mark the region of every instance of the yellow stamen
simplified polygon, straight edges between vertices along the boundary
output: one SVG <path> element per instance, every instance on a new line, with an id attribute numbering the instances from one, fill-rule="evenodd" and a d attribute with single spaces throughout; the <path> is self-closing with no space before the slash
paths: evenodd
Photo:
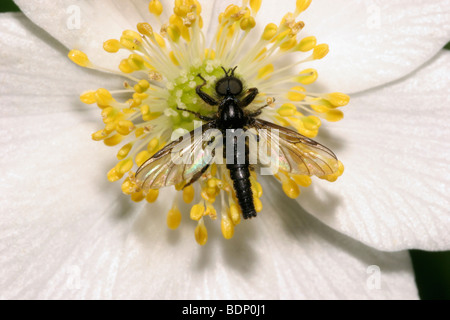
<path id="1" fill-rule="evenodd" d="M 313 0 L 297 0 L 296 5 L 296 9 L 295 14 L 296 16 L 300 14 L 302 12 L 306 10 L 310 5 L 312 1 Z"/>
<path id="2" fill-rule="evenodd" d="M 260 199 L 256 197 L 254 197 L 254 203 L 256 212 L 258 212 L 258 213 L 262 211 L 263 207 L 262 203 Z"/>
<path id="3" fill-rule="evenodd" d="M 117 172 L 115 168 L 113 168 L 108 172 L 107 177 L 110 182 L 114 182 L 120 180 L 123 176 L 123 175 Z"/>
<path id="4" fill-rule="evenodd" d="M 126 173 L 131 170 L 133 166 L 133 162 L 132 159 L 127 159 L 120 161 L 115 168 L 117 173 L 121 174 L 122 176 Z"/>
<path id="5" fill-rule="evenodd" d="M 191 208 L 190 214 L 190 218 L 195 221 L 199 221 L 204 215 L 205 211 L 205 207 L 203 203 L 203 201 L 201 201 L 201 202 L 195 205 Z"/>
<path id="6" fill-rule="evenodd" d="M 140 191 L 131 193 L 131 197 L 132 201 L 136 202 L 140 202 L 144 200 L 145 199 L 145 195 L 143 190 Z"/>
<path id="7" fill-rule="evenodd" d="M 142 38 L 140 34 L 132 30 L 125 30 L 122 34 L 120 41 L 121 45 L 130 50 L 136 50 L 140 46 L 142 42 Z"/>
<path id="8" fill-rule="evenodd" d="M 134 90 L 138 93 L 142 93 L 146 92 L 149 88 L 150 87 L 150 83 L 146 80 L 140 80 L 139 83 L 134 86 Z"/>
<path id="9" fill-rule="evenodd" d="M 298 185 L 303 187 L 307 187 L 311 185 L 312 181 L 311 177 L 303 175 L 292 175 L 291 177 Z"/>
<path id="10" fill-rule="evenodd" d="M 275 24 L 273 23 L 269 23 L 265 28 L 261 38 L 264 40 L 268 41 L 272 40 L 277 33 L 278 31 L 278 26 Z"/>
<path id="11" fill-rule="evenodd" d="M 296 75 L 291 73 L 298 65 L 325 57 L 330 49 L 326 44 L 319 44 L 313 35 L 302 39 L 299 35 L 306 23 L 297 20 L 297 16 L 311 4 L 311 0 L 297 0 L 295 12 L 285 14 L 278 26 L 273 23 L 266 25 L 258 41 L 257 37 L 252 49 L 245 41 L 250 38 L 254 40 L 255 16 L 261 10 L 262 0 L 243 0 L 240 6 L 232 4 L 219 16 L 220 24 L 213 39 L 207 39 L 201 30 L 203 22 L 201 15 L 202 8 L 198 0 L 175 0 L 174 10 L 162 16 L 163 6 L 159 0 L 150 0 L 147 8 L 153 16 L 153 27 L 145 22 L 136 24 L 136 31 L 125 29 L 119 40 L 111 39 L 104 42 L 103 47 L 106 52 L 113 53 L 131 51 L 113 71 L 93 65 L 83 51 L 73 50 L 68 54 L 71 60 L 81 66 L 117 74 L 126 78 L 122 90 L 109 91 L 103 88 L 82 93 L 79 99 L 86 104 L 97 104 L 101 111 L 104 128 L 92 134 L 92 139 L 104 142 L 108 147 L 122 144 L 117 153 L 118 164 L 106 174 L 109 181 L 123 180 L 121 186 L 122 192 L 130 196 L 133 201 L 156 202 L 160 190 L 146 190 L 135 176 L 135 168 L 143 165 L 170 141 L 172 131 L 193 130 L 197 125 L 193 123 L 194 115 L 178 110 L 177 107 L 206 115 L 215 111 L 204 104 L 195 90 L 203 82 L 198 73 L 206 80 L 205 93 L 214 94 L 214 83 L 223 76 L 222 66 L 226 69 L 238 65 L 237 75 L 242 78 L 245 87 L 255 86 L 261 91 L 254 102 L 254 107 L 265 104 L 269 105 L 263 115 L 269 121 L 293 128 L 306 137 L 316 137 L 323 118 L 333 122 L 342 119 L 343 113 L 337 109 L 348 104 L 350 97 L 341 93 L 312 93 L 307 86 L 317 80 L 317 70 L 307 69 Z M 215 204 L 217 197 L 221 195 L 221 231 L 226 240 L 232 238 L 236 227 L 242 219 L 242 213 L 226 166 L 213 164 L 195 184 L 185 187 L 188 181 L 182 181 L 173 187 L 178 191 L 182 191 L 183 201 L 194 204 L 195 190 L 200 191 L 199 202 L 190 208 L 190 218 L 198 222 L 195 232 L 196 241 L 202 245 L 206 244 L 208 236 L 204 220 L 206 216 L 213 220 L 218 218 Z M 281 181 L 283 191 L 291 198 L 296 198 L 300 193 L 300 188 L 311 185 L 311 177 L 280 172 L 276 177 Z M 254 205 L 257 212 L 261 212 L 263 190 L 253 170 L 250 179 Z M 175 230 L 181 223 L 181 213 L 175 201 L 167 216 L 167 226 Z M 275 69 L 274 66 L 289 54 L 298 54 L 293 65 Z M 336 173 L 319 178 L 334 182 L 344 171 L 340 162 Z M 279 92 L 281 85 L 294 81 L 299 83 L 287 92 Z M 297 51 L 310 53 L 304 56 Z"/>
<path id="12" fill-rule="evenodd" d="M 68 56 L 73 62 L 82 67 L 91 67 L 92 65 L 87 55 L 83 52 L 79 50 L 71 50 L 68 55 Z"/>
<path id="13" fill-rule="evenodd" d="M 146 198 L 147 202 L 152 203 L 156 202 L 156 201 L 158 198 L 159 194 L 159 190 L 154 190 L 152 189 L 148 191 Z"/>
<path id="14" fill-rule="evenodd" d="M 95 94 L 95 91 L 87 91 L 89 92 L 84 92 L 80 97 L 80 99 L 83 103 L 88 104 L 93 104 L 97 102 Z"/>
<path id="15" fill-rule="evenodd" d="M 311 68 L 309 69 L 307 69 L 300 72 L 299 76 L 295 78 L 295 82 L 296 81 L 302 84 L 307 85 L 314 83 L 317 79 L 318 78 L 318 74 L 316 70 Z"/>
<path id="16" fill-rule="evenodd" d="M 195 238 L 198 244 L 203 246 L 204 245 L 206 244 L 208 239 L 208 235 L 206 227 L 202 218 L 198 223 L 198 224 L 195 230 Z"/>
<path id="17" fill-rule="evenodd" d="M 332 122 L 336 122 L 342 120 L 344 116 L 343 112 L 339 110 L 337 110 L 333 109 L 335 110 L 331 110 L 327 112 L 326 111 L 325 118 L 326 120 Z"/>
<path id="18" fill-rule="evenodd" d="M 320 44 L 315 47 L 313 53 L 313 59 L 318 60 L 324 58 L 329 52 L 329 46 L 326 44 Z"/>
<path id="19" fill-rule="evenodd" d="M 149 158 L 150 160 L 151 154 L 147 150 L 143 150 L 136 156 L 135 161 L 138 167 L 139 167 L 145 163 Z"/>
<path id="20" fill-rule="evenodd" d="M 315 48 L 317 43 L 317 41 L 316 37 L 312 36 L 304 38 L 299 42 L 299 43 L 296 48 L 296 50 L 303 52 L 307 52 Z"/>
<path id="21" fill-rule="evenodd" d="M 235 15 L 239 13 L 240 9 L 240 7 L 236 5 L 232 4 L 228 6 L 224 12 L 225 19 L 226 18 L 230 18 Z"/>
<path id="22" fill-rule="evenodd" d="M 257 78 L 260 79 L 268 80 L 271 76 L 274 70 L 274 68 L 273 64 L 269 64 L 259 70 Z"/>
<path id="23" fill-rule="evenodd" d="M 138 23 L 137 25 L 137 29 L 141 34 L 146 36 L 150 38 L 152 38 L 153 34 L 153 29 L 150 24 L 146 23 Z"/>
<path id="24" fill-rule="evenodd" d="M 344 170 L 344 166 L 340 160 L 338 163 L 338 170 L 334 174 L 322 176 L 318 178 L 326 180 L 330 182 L 335 182 L 338 178 L 339 177 L 343 174 Z"/>
<path id="25" fill-rule="evenodd" d="M 170 229 L 175 230 L 178 228 L 181 222 L 182 216 L 180 211 L 176 205 L 174 205 L 169 211 L 167 217 L 167 224 Z"/>
<path id="26" fill-rule="evenodd" d="M 179 66 L 180 64 L 175 55 L 173 51 L 172 50 L 169 54 L 169 56 L 171 60 L 175 66 Z"/>
<path id="27" fill-rule="evenodd" d="M 126 120 L 122 120 L 118 122 L 118 125 L 116 129 L 118 133 L 124 136 L 125 136 L 131 133 L 135 128 L 134 124 L 132 121 Z"/>
<path id="28" fill-rule="evenodd" d="M 127 74 L 133 73 L 135 70 L 130 64 L 128 59 L 123 59 L 119 65 L 119 70 L 124 73 Z"/>
<path id="29" fill-rule="evenodd" d="M 186 187 L 183 190 L 183 199 L 185 203 L 189 204 L 193 201 L 195 194 L 195 190 L 193 186 L 191 185 Z"/>
<path id="30" fill-rule="evenodd" d="M 123 193 L 127 195 L 131 195 L 132 193 L 136 191 L 136 186 L 129 178 L 125 179 L 123 183 L 121 188 Z"/>
<path id="31" fill-rule="evenodd" d="M 122 160 L 126 158 L 131 150 L 133 146 L 133 144 L 131 143 L 127 143 L 129 144 L 124 145 L 119 151 L 117 155 L 118 160 Z"/>
<path id="32" fill-rule="evenodd" d="M 114 100 L 111 94 L 107 89 L 101 88 L 102 89 L 98 89 L 95 93 L 95 97 L 98 104 L 103 106 L 107 106 L 114 101 Z"/>
<path id="33" fill-rule="evenodd" d="M 280 46 L 280 50 L 283 51 L 288 51 L 295 47 L 297 43 L 297 39 L 293 37 L 287 41 L 286 41 Z"/>
<path id="34" fill-rule="evenodd" d="M 104 130 L 100 130 L 92 134 L 92 139 L 95 141 L 100 141 L 104 140 L 107 136 L 107 134 L 105 134 Z"/>
<path id="35" fill-rule="evenodd" d="M 119 134 L 117 134 L 113 136 L 104 140 L 103 141 L 105 145 L 110 146 L 115 146 L 122 142 L 122 141 L 124 138 L 125 137 Z"/>
<path id="36" fill-rule="evenodd" d="M 119 51 L 121 47 L 121 45 L 119 41 L 115 39 L 110 39 L 112 40 L 107 40 L 103 45 L 104 50 L 110 53 L 115 53 Z"/>
<path id="37" fill-rule="evenodd" d="M 254 18 L 250 16 L 250 17 L 242 19 L 240 23 L 240 28 L 243 30 L 248 32 L 256 26 L 256 23 Z"/>
<path id="38" fill-rule="evenodd" d="M 229 216 L 227 214 L 223 216 L 221 220 L 221 227 L 222 233 L 225 239 L 231 239 L 234 235 L 235 227 Z"/>
<path id="39" fill-rule="evenodd" d="M 180 29 L 175 25 L 170 25 L 167 29 L 167 33 L 172 41 L 176 43 L 179 41 L 181 34 Z"/>
<path id="40" fill-rule="evenodd" d="M 237 204 L 233 203 L 230 207 L 230 216 L 232 221 L 234 225 L 238 225 L 241 221 L 241 217 L 240 208 Z"/>
<path id="41" fill-rule="evenodd" d="M 277 111 L 277 113 L 284 117 L 293 116 L 297 110 L 295 106 L 296 105 L 294 105 L 290 103 L 284 103 Z M 289 95 L 289 99 L 292 101 L 301 101 L 299 100 L 294 100 L 295 97 L 291 95 Z M 295 94 L 297 93 L 292 93 Z M 301 100 L 303 100 L 302 98 Z"/>
<path id="42" fill-rule="evenodd" d="M 166 43 L 163 37 L 157 33 L 154 33 L 154 38 L 156 41 L 156 43 L 159 47 L 164 48 L 166 47 Z M 153 42 L 153 39 L 152 40 Z"/>
<path id="43" fill-rule="evenodd" d="M 217 217 L 217 213 L 213 205 L 212 206 L 212 202 L 207 202 L 206 208 L 205 215 L 210 216 L 211 219 L 215 220 Z"/>
<path id="44" fill-rule="evenodd" d="M 304 100 L 306 98 L 306 94 L 302 92 L 304 92 L 306 91 L 303 87 L 299 86 L 295 86 L 297 87 L 290 88 L 292 89 L 289 91 L 287 96 L 290 101 L 297 102 Z"/>
<path id="45" fill-rule="evenodd" d="M 253 13 L 256 14 L 259 12 L 262 2 L 262 0 L 250 0 L 250 7 Z"/>
<path id="46" fill-rule="evenodd" d="M 147 147 L 147 149 L 151 154 L 155 154 L 153 153 L 157 152 L 159 145 L 160 142 L 159 139 L 155 138 L 153 138 L 149 143 Z"/>
<path id="47" fill-rule="evenodd" d="M 300 190 L 297 184 L 291 179 L 287 177 L 286 179 L 282 179 L 285 181 L 282 181 L 282 188 L 285 194 L 289 197 L 293 199 L 297 198 L 300 194 Z"/>
<path id="48" fill-rule="evenodd" d="M 331 104 L 337 107 L 340 107 L 345 106 L 349 103 L 350 99 L 351 98 L 347 95 L 342 93 L 336 92 L 335 92 L 327 95 L 327 99 L 329 100 Z"/>
<path id="49" fill-rule="evenodd" d="M 161 15 L 163 11 L 163 7 L 160 1 L 158 0 L 151 0 L 149 4 L 149 9 L 150 13 L 151 13 L 158 17 L 161 16 Z"/>

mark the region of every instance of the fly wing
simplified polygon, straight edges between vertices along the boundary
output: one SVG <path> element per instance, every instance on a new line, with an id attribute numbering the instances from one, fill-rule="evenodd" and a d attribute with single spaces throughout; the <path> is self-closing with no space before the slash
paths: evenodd
<path id="1" fill-rule="evenodd" d="M 213 129 L 215 124 L 213 120 L 200 128 L 192 131 L 166 146 L 143 164 L 136 173 L 136 182 L 143 190 L 158 189 L 167 186 L 175 185 L 184 182 L 189 183 L 198 174 L 204 172 L 213 161 L 215 154 L 215 150 L 222 142 L 220 131 Z"/>
<path id="2" fill-rule="evenodd" d="M 338 169 L 339 165 L 336 155 L 329 149 L 315 141 L 287 128 L 256 118 L 254 123 L 251 127 L 255 129 L 261 143 L 267 143 L 270 153 L 268 156 L 269 165 L 278 169 L 294 174 L 307 175 L 311 176 L 314 175 L 319 177 L 335 173 Z M 268 163 L 263 164 L 268 165 Z"/>

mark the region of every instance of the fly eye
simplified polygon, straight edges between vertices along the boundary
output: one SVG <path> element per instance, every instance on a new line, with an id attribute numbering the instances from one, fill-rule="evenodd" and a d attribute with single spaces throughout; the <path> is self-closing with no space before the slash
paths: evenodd
<path id="1" fill-rule="evenodd" d="M 242 91 L 243 90 L 241 81 L 240 80 L 235 78 L 231 78 L 228 83 L 230 91 L 231 94 L 236 95 L 240 94 Z"/>
<path id="2" fill-rule="evenodd" d="M 216 92 L 220 95 L 225 96 L 227 93 L 228 85 L 228 81 L 227 79 L 223 79 L 219 81 L 216 86 Z"/>

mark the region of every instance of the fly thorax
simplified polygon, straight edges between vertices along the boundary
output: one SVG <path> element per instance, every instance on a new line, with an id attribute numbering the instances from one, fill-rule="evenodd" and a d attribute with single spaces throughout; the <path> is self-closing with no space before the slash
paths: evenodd
<path id="1" fill-rule="evenodd" d="M 223 129 L 236 129 L 241 128 L 246 125 L 246 120 L 245 115 L 243 111 L 237 103 L 233 100 L 225 101 L 221 109 L 220 118 L 220 122 L 222 123 Z"/>

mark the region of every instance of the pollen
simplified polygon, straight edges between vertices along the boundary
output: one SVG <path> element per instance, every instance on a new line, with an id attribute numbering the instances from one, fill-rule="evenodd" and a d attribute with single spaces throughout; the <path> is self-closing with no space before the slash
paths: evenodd
<path id="1" fill-rule="evenodd" d="M 77 50 L 71 50 L 68 56 L 73 62 L 82 67 L 87 67 L 91 66 L 91 62 L 90 62 L 88 57 L 84 52 Z"/>
<path id="2" fill-rule="evenodd" d="M 224 214 L 221 221 L 221 230 L 223 235 L 225 239 L 230 239 L 234 236 L 235 226 L 228 214 Z"/>
<path id="3" fill-rule="evenodd" d="M 163 11 L 163 7 L 160 1 L 158 0 L 151 0 L 149 4 L 149 9 L 150 13 L 154 14 L 154 15 L 159 17 L 162 13 Z"/>
<path id="4" fill-rule="evenodd" d="M 282 188 L 284 192 L 288 197 L 293 199 L 297 198 L 300 194 L 300 190 L 298 186 L 295 182 L 295 181 L 289 178 L 286 178 L 282 183 Z"/>
<path id="5" fill-rule="evenodd" d="M 198 224 L 195 230 L 195 238 L 197 243 L 202 246 L 206 244 L 208 239 L 208 233 L 202 217 L 198 223 Z"/>
<path id="6" fill-rule="evenodd" d="M 166 151 L 165 147 L 180 137 L 205 124 L 197 116 L 214 117 L 218 107 L 208 105 L 197 93 L 197 88 L 216 99 L 216 82 L 224 76 L 224 69 L 236 68 L 233 75 L 241 80 L 245 88 L 258 88 L 259 94 L 246 110 L 256 110 L 266 104 L 268 108 L 262 109 L 261 118 L 295 131 L 309 138 L 317 137 L 322 126 L 344 119 L 343 109 L 349 104 L 350 96 L 339 92 L 316 92 L 311 85 L 319 81 L 319 72 L 305 64 L 314 60 L 324 60 L 333 49 L 312 35 L 304 36 L 303 31 L 308 22 L 302 20 L 302 14 L 311 4 L 311 0 L 292 1 L 290 10 L 279 23 L 261 24 L 257 14 L 266 8 L 263 0 L 246 0 L 226 6 L 224 11 L 208 20 L 217 22 L 216 30 L 204 30 L 202 5 L 196 0 L 174 0 L 172 6 L 158 0 L 149 0 L 147 9 L 151 15 L 151 21 L 133 21 L 135 26 L 99 43 L 104 55 L 118 57 L 109 68 L 100 67 L 83 52 L 75 49 L 69 52 L 68 58 L 79 66 L 104 72 L 123 78 L 122 87 L 111 89 L 99 86 L 81 93 L 79 100 L 97 110 L 99 117 L 98 126 L 90 138 L 115 149 L 116 165 L 105 172 L 106 180 L 121 183 L 121 191 L 135 202 L 145 201 L 149 206 L 160 200 L 159 194 L 169 189 L 147 189 L 136 180 L 136 172 L 152 158 L 157 158 Z M 181 223 L 183 210 L 186 206 L 191 219 L 197 223 L 194 234 L 197 243 L 205 246 L 208 237 L 205 220 L 220 221 L 222 234 L 225 239 L 231 239 L 245 220 L 227 168 L 225 164 L 215 163 L 195 176 L 196 181 L 191 183 L 192 176 L 179 167 L 167 177 L 163 172 L 160 178 L 169 180 L 182 175 L 188 178 L 174 186 L 176 195 L 171 208 L 167 213 L 167 227 L 176 230 Z M 294 174 L 281 169 L 274 179 L 289 199 L 301 197 L 301 190 L 316 182 L 307 174 Z M 251 187 L 255 209 L 264 220 L 263 188 L 255 171 L 251 171 Z M 327 164 L 334 172 L 318 177 L 332 183 L 344 173 L 344 165 L 340 162 Z M 209 39 L 205 33 L 214 34 Z"/>
<path id="7" fill-rule="evenodd" d="M 329 53 L 329 46 L 326 44 L 320 44 L 315 47 L 313 53 L 313 59 L 317 60 L 322 59 Z"/>
<path id="8" fill-rule="evenodd" d="M 180 211 L 176 205 L 174 205 L 171 210 L 170 209 L 167 215 L 167 224 L 170 229 L 174 230 L 178 228 L 181 222 L 182 216 Z"/>
<path id="9" fill-rule="evenodd" d="M 304 38 L 298 43 L 298 45 L 296 46 L 296 50 L 303 52 L 307 52 L 313 50 L 316 46 L 317 41 L 316 37 L 312 36 Z"/>
<path id="10" fill-rule="evenodd" d="M 307 69 L 300 72 L 298 77 L 296 77 L 296 81 L 304 85 L 309 85 L 313 83 L 317 80 L 318 76 L 318 74 L 316 70 L 314 69 Z"/>
<path id="11" fill-rule="evenodd" d="M 193 200 L 195 195 L 195 190 L 193 186 L 191 185 L 189 186 L 184 188 L 183 191 L 183 199 L 186 204 L 190 204 Z"/>

